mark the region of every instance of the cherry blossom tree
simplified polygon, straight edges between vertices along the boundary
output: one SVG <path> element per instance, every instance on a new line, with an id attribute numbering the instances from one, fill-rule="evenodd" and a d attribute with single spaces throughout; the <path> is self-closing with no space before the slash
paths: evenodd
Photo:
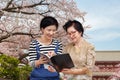
<path id="1" fill-rule="evenodd" d="M 31 39 L 35 38 L 35 37 L 40 35 L 39 26 L 40 20 L 45 16 L 52 16 L 56 18 L 59 21 L 60 27 L 57 33 L 56 37 L 63 41 L 63 43 L 66 39 L 66 37 L 63 37 L 65 34 L 63 30 L 62 29 L 62 25 L 69 19 L 78 19 L 82 21 L 83 24 L 85 22 L 84 17 L 86 13 L 85 12 L 81 12 L 77 7 L 75 2 L 73 1 L 75 0 L 0 0 L 0 53 L 3 53 L 8 55 L 12 55 L 18 57 L 18 54 L 23 52 L 24 49 L 28 49 L 29 45 L 29 43 L 31 40 Z"/>

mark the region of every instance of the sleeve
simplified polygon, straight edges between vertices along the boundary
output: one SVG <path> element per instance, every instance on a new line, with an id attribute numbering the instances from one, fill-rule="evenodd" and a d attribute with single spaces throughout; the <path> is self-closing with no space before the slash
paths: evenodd
<path id="1" fill-rule="evenodd" d="M 31 67 L 35 67 L 35 60 L 37 60 L 37 54 L 35 44 L 33 41 L 30 43 L 29 50 L 29 55 L 28 53 L 29 60 L 29 64 Z"/>
<path id="2" fill-rule="evenodd" d="M 95 54 L 96 56 L 94 46 L 90 44 L 89 48 L 88 46 L 88 50 L 87 53 L 88 51 L 87 56 L 87 67 L 92 70 L 95 64 Z"/>

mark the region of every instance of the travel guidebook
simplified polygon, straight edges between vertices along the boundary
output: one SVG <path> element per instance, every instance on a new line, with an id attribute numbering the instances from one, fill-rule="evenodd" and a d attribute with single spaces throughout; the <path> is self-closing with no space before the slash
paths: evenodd
<path id="1" fill-rule="evenodd" d="M 64 54 L 59 54 L 54 56 L 50 58 L 48 58 L 50 57 L 45 54 L 40 54 L 45 57 L 49 60 L 49 63 L 48 64 L 52 66 L 56 69 L 56 71 L 60 72 L 63 68 L 70 68 L 74 67 L 73 61 L 72 60 L 69 54 L 68 53 Z"/>

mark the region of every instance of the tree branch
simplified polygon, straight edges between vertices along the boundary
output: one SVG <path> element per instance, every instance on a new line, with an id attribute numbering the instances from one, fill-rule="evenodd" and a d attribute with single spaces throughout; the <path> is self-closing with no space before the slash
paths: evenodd
<path id="1" fill-rule="evenodd" d="M 19 13 L 31 15 L 34 14 L 38 14 L 44 16 L 43 14 L 50 12 L 52 11 L 49 10 L 45 12 L 41 13 L 28 12 L 20 11 L 10 10 L 12 11 L 7 11 L 10 12 Z"/>
<path id="2" fill-rule="evenodd" d="M 13 0 L 9 1 L 6 7 L 1 10 L 3 11 L 16 13 L 29 14 L 27 15 L 38 14 L 44 16 L 43 14 L 50 12 L 52 11 L 48 10 L 48 11 L 42 13 L 30 12 L 26 11 L 22 11 L 22 9 L 29 8 L 33 8 L 39 5 L 51 5 L 48 3 L 43 2 L 46 0 L 42 0 L 38 3 L 35 3 L 30 5 L 20 6 L 15 6 L 9 7 L 12 3 Z M 3 16 L 4 12 L 3 14 L 0 12 Z"/>
<path id="3" fill-rule="evenodd" d="M 30 8 L 37 7 L 35 6 L 42 5 L 50 5 L 47 3 L 42 3 L 43 1 L 40 2 L 35 4 L 24 6 L 20 6 L 8 8 L 4 8 L 1 10 L 6 11 L 8 11 L 17 9 Z"/>
<path id="4" fill-rule="evenodd" d="M 26 33 L 18 32 L 14 32 L 16 33 L 11 33 L 4 36 L 1 36 L 0 39 L 0 43 L 4 40 L 11 36 L 12 34 L 12 36 L 19 35 L 27 35 L 32 37 L 33 39 L 33 35 L 38 35 L 36 34 Z"/>
<path id="5" fill-rule="evenodd" d="M 5 8 L 8 8 L 11 4 L 13 0 L 12 0 L 8 2 Z"/>

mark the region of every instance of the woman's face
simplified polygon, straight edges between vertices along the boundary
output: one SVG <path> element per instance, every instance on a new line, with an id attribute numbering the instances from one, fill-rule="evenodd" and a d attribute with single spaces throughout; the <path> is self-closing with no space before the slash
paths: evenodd
<path id="1" fill-rule="evenodd" d="M 80 40 L 81 36 L 81 32 L 79 32 L 72 26 L 67 29 L 67 34 L 71 42 L 76 43 Z"/>
<path id="2" fill-rule="evenodd" d="M 56 32 L 56 30 L 57 30 L 55 25 L 51 25 L 49 26 L 45 27 L 47 28 L 42 29 L 42 32 L 45 38 L 49 39 L 49 40 L 53 38 Z"/>

